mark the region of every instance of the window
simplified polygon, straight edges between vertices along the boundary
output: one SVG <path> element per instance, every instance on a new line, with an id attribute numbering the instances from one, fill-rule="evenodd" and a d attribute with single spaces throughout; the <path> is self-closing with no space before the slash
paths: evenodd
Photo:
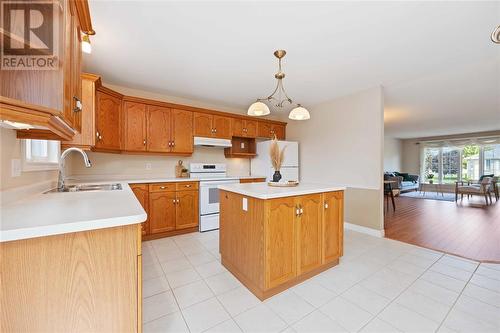
<path id="1" fill-rule="evenodd" d="M 433 175 L 433 179 L 438 182 L 445 184 L 453 184 L 459 180 L 467 181 L 468 180 L 478 180 L 481 175 L 488 174 L 500 175 L 500 144 L 480 145 L 471 144 L 466 145 L 461 148 L 451 147 L 426 147 L 423 151 L 423 160 L 421 176 L 423 181 L 427 181 L 430 179 L 429 175 Z"/>
<path id="2" fill-rule="evenodd" d="M 51 170 L 58 169 L 59 158 L 60 154 L 60 142 L 51 140 L 43 140 L 27 139 L 22 141 L 23 171 L 30 171 Z"/>

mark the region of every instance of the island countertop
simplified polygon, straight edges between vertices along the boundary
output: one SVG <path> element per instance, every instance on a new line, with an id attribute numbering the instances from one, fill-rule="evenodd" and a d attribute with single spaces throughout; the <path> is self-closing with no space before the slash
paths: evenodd
<path id="1" fill-rule="evenodd" d="M 248 183 L 246 184 L 231 184 L 219 185 L 218 189 L 260 199 L 270 199 L 319 193 L 339 191 L 345 190 L 345 187 L 338 186 L 334 185 L 314 183 L 301 183 L 297 186 L 291 187 L 276 187 L 270 186 L 266 183 Z"/>

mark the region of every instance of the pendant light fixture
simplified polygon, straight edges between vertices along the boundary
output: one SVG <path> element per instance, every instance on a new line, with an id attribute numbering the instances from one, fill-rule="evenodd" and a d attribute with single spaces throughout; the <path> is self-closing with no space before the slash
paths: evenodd
<path id="1" fill-rule="evenodd" d="M 275 89 L 267 98 L 260 98 L 249 107 L 247 114 L 251 116 L 262 116 L 270 114 L 269 107 L 262 101 L 267 101 L 274 104 L 274 107 L 282 109 L 286 106 L 295 104 L 287 94 L 283 85 L 283 79 L 285 78 L 285 74 L 282 70 L 281 60 L 286 54 L 286 50 L 275 50 L 274 55 L 278 60 L 278 72 L 274 75 L 278 82 Z M 311 118 L 308 110 L 297 103 L 296 105 L 289 114 L 289 118 L 293 120 L 306 120 Z"/>
<path id="2" fill-rule="evenodd" d="M 500 44 L 500 25 L 492 32 L 491 36 L 491 40 L 495 43 Z"/>

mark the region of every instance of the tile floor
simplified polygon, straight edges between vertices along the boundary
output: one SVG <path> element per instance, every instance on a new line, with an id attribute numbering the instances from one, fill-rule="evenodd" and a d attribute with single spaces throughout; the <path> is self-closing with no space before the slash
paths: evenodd
<path id="1" fill-rule="evenodd" d="M 220 255 L 218 251 L 218 231 L 200 234 L 196 233 L 151 241 L 143 243 L 143 310 L 144 332 L 496 332 L 500 332 L 500 264 L 482 264 L 388 239 L 373 237 L 346 230 L 344 255 L 339 265 L 309 280 L 263 302 L 259 300 L 252 294 L 220 264 Z"/>

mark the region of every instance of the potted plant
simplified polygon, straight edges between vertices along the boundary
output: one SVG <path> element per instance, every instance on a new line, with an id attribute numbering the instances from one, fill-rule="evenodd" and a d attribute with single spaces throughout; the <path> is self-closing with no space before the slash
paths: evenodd
<path id="1" fill-rule="evenodd" d="M 284 152 L 286 147 L 284 147 L 280 150 L 278 143 L 278 141 L 275 137 L 272 141 L 270 147 L 270 157 L 272 166 L 275 171 L 273 175 L 273 182 L 279 182 L 282 177 L 280 173 L 280 169 L 283 161 L 284 156 Z"/>
<path id="2" fill-rule="evenodd" d="M 433 184 L 434 172 L 433 174 L 432 170 L 429 170 L 427 176 L 427 177 L 429 184 Z"/>

